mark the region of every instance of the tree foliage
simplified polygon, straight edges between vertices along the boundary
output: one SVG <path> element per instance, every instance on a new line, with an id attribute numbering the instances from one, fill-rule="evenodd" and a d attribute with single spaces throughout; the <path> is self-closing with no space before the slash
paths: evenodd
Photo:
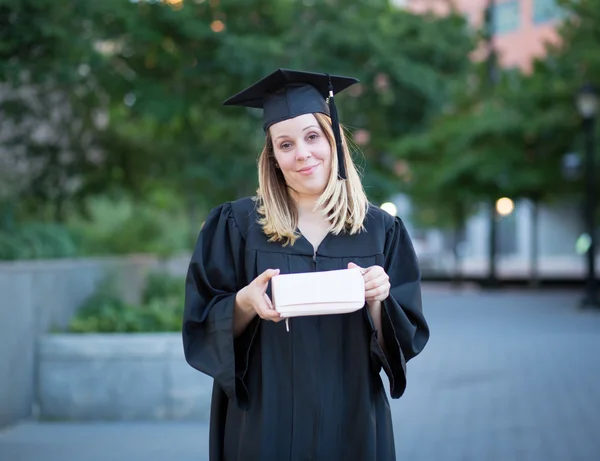
<path id="1" fill-rule="evenodd" d="M 599 24 L 600 18 L 600 4 L 588 0 L 564 1 L 565 19 L 560 29 L 561 46 L 548 46 L 547 56 L 534 62 L 531 74 L 505 69 L 499 72 L 497 81 L 490 83 L 488 62 L 473 63 L 467 78 L 452 85 L 455 91 L 448 106 L 432 120 L 428 128 L 401 139 L 393 146 L 395 155 L 407 161 L 413 171 L 412 180 L 406 187 L 416 200 L 428 206 L 437 219 L 431 219 L 430 224 L 457 225 L 456 219 L 448 218 L 448 210 L 463 209 L 454 215 L 464 219 L 477 203 L 490 201 L 506 195 L 516 198 L 529 198 L 539 201 L 550 201 L 583 188 L 565 174 L 563 166 L 564 156 L 577 148 L 580 118 L 576 111 L 574 99 L 578 89 L 584 82 L 600 82 Z"/>
<path id="2" fill-rule="evenodd" d="M 445 99 L 445 79 L 465 68 L 471 43 L 462 19 L 421 17 L 393 8 L 387 1 L 343 0 L 319 2 L 248 0 L 181 2 L 142 1 L 68 2 L 1 0 L 2 44 L 0 49 L 3 73 L 2 114 L 11 123 L 10 136 L 3 138 L 3 148 L 14 157 L 10 171 L 18 170 L 19 163 L 27 166 L 16 190 L 30 211 L 37 213 L 51 205 L 56 219 L 64 219 L 64 205 L 82 202 L 84 197 L 123 188 L 142 197 L 155 187 L 166 187 L 177 191 L 187 206 L 205 208 L 254 190 L 257 178 L 251 174 L 263 137 L 258 113 L 220 106 L 223 100 L 279 66 L 355 75 L 363 82 L 351 95 L 340 95 L 343 120 L 352 130 L 363 129 L 370 135 L 368 143 L 361 145 L 367 158 L 369 191 L 377 198 L 394 189 L 397 179 L 391 172 L 387 149 L 392 140 L 424 125 Z M 37 134 L 35 127 L 45 126 L 45 137 Z"/>

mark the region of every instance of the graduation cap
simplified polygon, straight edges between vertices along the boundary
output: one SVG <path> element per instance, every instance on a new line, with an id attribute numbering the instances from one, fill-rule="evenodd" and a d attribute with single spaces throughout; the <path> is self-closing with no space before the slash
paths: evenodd
<path id="1" fill-rule="evenodd" d="M 342 144 L 341 130 L 339 124 L 337 111 L 334 101 L 334 95 L 360 81 L 355 78 L 331 75 L 324 73 L 318 73 L 298 71 L 287 69 L 277 69 L 277 70 L 225 101 L 223 105 L 232 105 L 263 109 L 264 129 L 265 133 L 272 124 L 302 115 L 312 113 L 322 113 L 331 117 L 336 146 L 338 162 L 338 177 L 346 180 L 346 175 Z"/>

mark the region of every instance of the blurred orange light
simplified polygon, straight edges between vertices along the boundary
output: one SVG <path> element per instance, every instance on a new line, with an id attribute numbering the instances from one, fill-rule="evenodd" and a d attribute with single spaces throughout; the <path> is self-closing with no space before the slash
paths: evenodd
<path id="1" fill-rule="evenodd" d="M 211 30 L 216 33 L 222 32 L 225 28 L 225 26 L 223 22 L 219 20 L 216 20 L 211 23 Z"/>
<path id="2" fill-rule="evenodd" d="M 162 0 L 166 3 L 171 6 L 174 10 L 178 10 L 182 8 L 183 6 L 183 0 Z"/>

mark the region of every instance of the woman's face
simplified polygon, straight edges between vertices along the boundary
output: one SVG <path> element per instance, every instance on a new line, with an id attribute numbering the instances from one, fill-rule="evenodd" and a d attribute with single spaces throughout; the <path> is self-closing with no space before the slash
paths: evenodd
<path id="1" fill-rule="evenodd" d="M 276 123 L 269 128 L 274 150 L 275 159 L 285 178 L 287 185 L 300 195 L 320 195 L 326 187 L 330 173 L 331 165 L 331 147 L 325 134 L 313 114 L 306 114 L 291 119 Z"/>

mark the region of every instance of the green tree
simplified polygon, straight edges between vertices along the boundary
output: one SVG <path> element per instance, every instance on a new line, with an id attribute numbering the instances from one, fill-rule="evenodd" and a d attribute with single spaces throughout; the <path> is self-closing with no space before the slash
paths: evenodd
<path id="1" fill-rule="evenodd" d="M 94 168 L 99 154 L 96 133 L 100 130 L 101 106 L 96 89 L 97 83 L 90 73 L 90 61 L 94 59 L 89 47 L 89 27 L 90 3 L 83 1 L 70 1 L 65 4 L 44 0 L 36 1 L 22 0 L 0 0 L 0 112 L 4 121 L 0 138 L 3 161 L 2 165 L 3 183 L 0 200 L 14 203 L 8 208 L 13 213 L 33 214 L 40 219 L 47 210 L 53 220 L 64 220 L 66 204 L 81 193 L 84 172 Z M 14 204 L 18 197 L 20 207 L 16 209 Z"/>
<path id="2" fill-rule="evenodd" d="M 339 97 L 342 119 L 352 132 L 370 135 L 360 142 L 368 167 L 365 181 L 370 198 L 378 201 L 397 191 L 401 183 L 396 160 L 390 153 L 391 146 L 404 134 L 423 128 L 448 99 L 447 81 L 465 69 L 472 41 L 461 17 L 436 18 L 416 15 L 393 8 L 387 1 L 347 0 L 308 3 L 295 0 L 136 1 L 66 2 L 0 0 L 2 86 L 16 91 L 3 92 L 1 111 L 11 129 L 10 137 L 0 138 L 4 149 L 10 152 L 10 178 L 17 178 L 18 165 L 25 164 L 24 173 L 3 192 L 8 199 L 19 197 L 27 212 L 20 217 L 36 216 L 62 220 L 68 212 L 83 212 L 91 196 L 108 195 L 119 201 L 122 193 L 147 202 L 158 191 L 169 190 L 176 199 L 172 206 L 186 206 L 193 228 L 197 229 L 205 210 L 223 201 L 254 192 L 256 185 L 255 160 L 264 139 L 258 111 L 221 107 L 221 101 L 280 66 L 359 76 L 362 83 Z M 46 137 L 38 138 L 31 126 L 46 126 Z M 31 102 L 21 94 L 27 91 L 36 93 Z"/>

